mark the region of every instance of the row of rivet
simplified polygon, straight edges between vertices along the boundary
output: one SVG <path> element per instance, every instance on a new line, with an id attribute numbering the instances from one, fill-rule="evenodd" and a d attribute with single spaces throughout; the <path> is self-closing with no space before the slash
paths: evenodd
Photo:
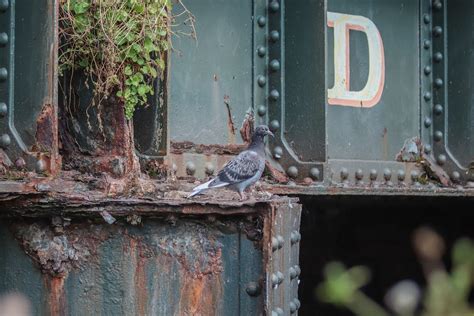
<path id="1" fill-rule="evenodd" d="M 0 148 L 6 149 L 11 143 L 10 135 L 6 133 L 0 136 Z M 8 44 L 9 38 L 7 33 L 1 31 L 0 36 L 0 47 L 4 48 Z M 0 82 L 5 82 L 8 78 L 8 71 L 6 67 L 0 66 Z M 6 103 L 2 100 L 0 103 L 0 117 L 6 117 L 8 111 L 8 107 Z M 0 13 L 4 13 L 8 10 L 9 6 L 9 0 L 2 0 L 0 3 Z"/>

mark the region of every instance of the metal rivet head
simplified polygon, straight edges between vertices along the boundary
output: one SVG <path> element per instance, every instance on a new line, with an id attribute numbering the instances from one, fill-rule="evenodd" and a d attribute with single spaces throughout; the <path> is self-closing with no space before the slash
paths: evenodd
<path id="1" fill-rule="evenodd" d="M 437 26 L 433 28 L 433 34 L 437 37 L 441 36 L 443 32 L 443 31 L 442 27 L 438 26 Z"/>
<path id="2" fill-rule="evenodd" d="M 290 239 L 292 244 L 294 244 L 298 243 L 301 239 L 301 235 L 298 231 L 294 230 L 296 231 L 292 231 L 290 235 Z"/>
<path id="3" fill-rule="evenodd" d="M 206 163 L 205 167 L 205 171 L 206 175 L 208 175 L 209 176 L 214 174 L 215 169 L 213 164 L 211 163 Z"/>
<path id="4" fill-rule="evenodd" d="M 446 161 L 446 156 L 443 154 L 439 154 L 441 155 L 438 155 L 437 159 L 437 163 L 440 165 L 443 165 Z"/>
<path id="5" fill-rule="evenodd" d="M 0 81 L 4 81 L 6 80 L 8 76 L 8 72 L 6 68 L 0 68 Z"/>
<path id="6" fill-rule="evenodd" d="M 296 178 L 298 175 L 298 171 L 297 167 L 293 166 L 290 166 L 287 170 L 287 174 L 292 178 Z"/>
<path id="7" fill-rule="evenodd" d="M 430 101 L 431 99 L 431 94 L 430 92 L 426 92 L 425 91 L 424 96 L 425 101 Z"/>
<path id="8" fill-rule="evenodd" d="M 295 265 L 294 268 L 296 272 L 296 276 L 299 276 L 301 273 L 301 268 L 297 265 Z"/>
<path id="9" fill-rule="evenodd" d="M 279 249 L 283 247 L 284 243 L 284 239 L 283 236 L 279 235 L 277 235 L 276 238 L 278 242 L 278 247 Z"/>
<path id="10" fill-rule="evenodd" d="M 272 237 L 271 240 L 272 250 L 275 251 L 280 248 L 279 245 L 278 239 L 274 237 Z"/>
<path id="11" fill-rule="evenodd" d="M 38 159 L 35 165 L 35 169 L 37 173 L 43 173 L 46 169 L 46 163 L 43 159 L 39 159 L 39 161 Z"/>
<path id="12" fill-rule="evenodd" d="M 278 285 L 282 283 L 284 279 L 284 275 L 281 272 L 277 271 L 276 273 L 272 274 L 271 278 L 273 286 L 274 285 Z"/>
<path id="13" fill-rule="evenodd" d="M 277 60 L 272 60 L 270 63 L 270 69 L 273 71 L 278 71 L 280 68 L 280 62 Z"/>
<path id="14" fill-rule="evenodd" d="M 428 14 L 424 14 L 423 19 L 423 20 L 425 24 L 429 24 L 431 21 L 430 15 Z"/>
<path id="15" fill-rule="evenodd" d="M 442 9 L 442 5 L 441 1 L 435 1 L 433 5 L 434 9 L 438 11 Z"/>
<path id="16" fill-rule="evenodd" d="M 279 40 L 280 36 L 278 31 L 274 30 L 270 32 L 270 40 L 273 42 L 277 42 Z"/>
<path id="17" fill-rule="evenodd" d="M 429 49 L 431 46 L 431 41 L 429 40 L 424 40 L 423 45 L 423 46 L 425 49 Z"/>
<path id="18" fill-rule="evenodd" d="M 275 0 L 271 2 L 269 6 L 270 10 L 273 12 L 277 12 L 279 10 L 280 6 L 278 2 L 279 1 L 275 1 Z"/>
<path id="19" fill-rule="evenodd" d="M 441 141 L 443 138 L 443 132 L 441 131 L 435 131 L 434 136 L 434 140 L 437 141 Z"/>
<path id="20" fill-rule="evenodd" d="M 384 180 L 389 181 L 390 181 L 392 174 L 391 170 L 387 168 L 383 171 Z"/>
<path id="21" fill-rule="evenodd" d="M 7 115 L 8 109 L 6 104 L 2 102 L 0 104 L 0 117 L 5 117 Z"/>
<path id="22" fill-rule="evenodd" d="M 7 0 L 1 0 L 0 3 L 0 11 L 5 12 L 9 7 L 9 1 Z"/>
<path id="23" fill-rule="evenodd" d="M 276 120 L 272 120 L 270 123 L 269 127 L 272 132 L 273 132 L 277 131 L 280 127 L 280 125 L 278 121 Z"/>
<path id="24" fill-rule="evenodd" d="M 405 171 L 401 169 L 399 171 L 398 169 L 397 176 L 398 180 L 400 181 L 404 181 L 405 179 Z"/>
<path id="25" fill-rule="evenodd" d="M 298 310 L 301 306 L 301 302 L 296 298 L 293 300 Z"/>
<path id="26" fill-rule="evenodd" d="M 18 169 L 23 169 L 26 165 L 26 164 L 25 160 L 21 157 L 15 160 L 15 167 Z"/>
<path id="27" fill-rule="evenodd" d="M 266 54 L 266 48 L 262 46 L 259 46 L 257 49 L 257 53 L 260 57 L 264 57 Z"/>
<path id="28" fill-rule="evenodd" d="M 347 180 L 348 176 L 349 176 L 349 172 L 348 172 L 347 168 L 341 168 L 340 175 L 342 181 Z"/>
<path id="29" fill-rule="evenodd" d="M 432 70 L 430 66 L 425 66 L 424 69 L 425 76 L 426 75 L 432 74 L 431 73 Z"/>
<path id="30" fill-rule="evenodd" d="M 186 173 L 189 175 L 194 175 L 194 174 L 196 170 L 195 164 L 191 161 L 190 161 L 186 163 Z"/>
<path id="31" fill-rule="evenodd" d="M 436 52 L 433 57 L 436 62 L 441 62 L 443 59 L 443 54 L 440 52 Z"/>
<path id="32" fill-rule="evenodd" d="M 426 117 L 424 121 L 424 125 L 427 129 L 428 128 L 432 125 L 432 121 L 431 118 L 427 117 Z"/>
<path id="33" fill-rule="evenodd" d="M 260 285 L 256 282 L 249 282 L 246 287 L 246 291 L 249 296 L 253 296 L 253 297 L 257 296 L 261 293 L 261 289 Z"/>
<path id="34" fill-rule="evenodd" d="M 279 284 L 279 280 L 277 275 L 274 272 L 271 276 L 271 281 L 273 285 L 277 285 Z"/>
<path id="35" fill-rule="evenodd" d="M 435 87 L 439 88 L 443 86 L 443 80 L 440 78 L 436 78 L 438 79 L 435 79 L 434 83 Z"/>
<path id="36" fill-rule="evenodd" d="M 320 178 L 320 172 L 318 168 L 314 167 L 310 169 L 309 174 L 311 178 L 312 179 L 316 181 L 318 181 Z"/>
<path id="37" fill-rule="evenodd" d="M 264 87 L 266 83 L 266 79 L 265 76 L 261 75 L 260 74 L 257 78 L 257 82 L 260 87 Z"/>
<path id="38" fill-rule="evenodd" d="M 295 279 L 297 276 L 297 275 L 296 271 L 294 267 L 290 267 L 289 270 L 289 274 L 291 279 Z"/>
<path id="39" fill-rule="evenodd" d="M 291 302 L 289 303 L 290 313 L 294 314 L 292 313 L 295 313 L 297 309 L 296 306 L 294 302 Z"/>
<path id="40" fill-rule="evenodd" d="M 278 91 L 275 89 L 274 89 L 270 91 L 270 99 L 274 100 L 272 101 L 276 101 L 278 100 L 280 96 Z"/>
<path id="41" fill-rule="evenodd" d="M 363 171 L 361 169 L 357 169 L 355 173 L 355 177 L 356 179 L 357 180 L 359 181 L 363 179 Z"/>
<path id="42" fill-rule="evenodd" d="M 2 32 L 1 34 L 0 32 L 0 46 L 5 46 L 8 42 L 8 35 L 6 33 Z"/>
<path id="43" fill-rule="evenodd" d="M 283 154 L 283 150 L 282 147 L 278 146 L 276 146 L 273 151 L 273 156 L 275 159 L 279 159 L 281 158 Z"/>
<path id="44" fill-rule="evenodd" d="M 460 178 L 461 177 L 459 172 L 457 171 L 453 171 L 451 177 L 451 179 L 455 182 L 459 182 Z"/>
<path id="45" fill-rule="evenodd" d="M 266 106 L 262 105 L 260 105 L 257 110 L 259 116 L 264 116 L 266 113 Z"/>
<path id="46" fill-rule="evenodd" d="M 369 175 L 369 177 L 371 181 L 375 181 L 377 178 L 377 170 L 375 169 L 371 169 Z"/>
<path id="47" fill-rule="evenodd" d="M 437 115 L 441 115 L 443 112 L 443 106 L 440 104 L 436 104 L 434 107 L 434 113 Z"/>
<path id="48" fill-rule="evenodd" d="M 412 170 L 410 174 L 412 181 L 415 182 L 418 180 L 419 174 L 417 170 Z"/>
<path id="49" fill-rule="evenodd" d="M 284 315 L 284 313 L 283 309 L 279 308 L 276 308 L 275 311 L 277 315 Z"/>
<path id="50" fill-rule="evenodd" d="M 424 147 L 424 151 L 426 154 L 430 154 L 432 150 L 432 148 L 430 144 L 425 144 Z"/>
<path id="51" fill-rule="evenodd" d="M 6 149 L 11 143 L 11 139 L 9 135 L 7 134 L 3 134 L 0 138 L 0 147 L 4 149 Z"/>
<path id="52" fill-rule="evenodd" d="M 266 18 L 264 16 L 260 16 L 259 18 L 258 16 L 257 22 L 260 27 L 264 27 L 266 24 Z"/>

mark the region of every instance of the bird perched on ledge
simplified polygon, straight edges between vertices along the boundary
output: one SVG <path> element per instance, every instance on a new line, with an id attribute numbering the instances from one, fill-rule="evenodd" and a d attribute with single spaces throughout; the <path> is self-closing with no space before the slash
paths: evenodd
<path id="1" fill-rule="evenodd" d="M 251 142 L 247 149 L 227 163 L 214 179 L 211 180 L 194 188 L 188 198 L 192 197 L 209 189 L 227 187 L 239 193 L 241 200 L 245 200 L 244 190 L 259 180 L 263 172 L 265 165 L 265 152 L 264 137 L 268 135 L 274 136 L 267 126 L 263 125 L 259 125 L 255 130 L 252 136 Z"/>

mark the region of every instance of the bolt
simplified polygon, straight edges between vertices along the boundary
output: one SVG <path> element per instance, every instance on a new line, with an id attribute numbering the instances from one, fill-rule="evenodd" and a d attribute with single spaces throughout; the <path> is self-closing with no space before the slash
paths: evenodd
<path id="1" fill-rule="evenodd" d="M 439 165 L 443 165 L 446 161 L 446 156 L 444 154 L 440 154 L 437 158 L 437 162 Z"/>
<path id="2" fill-rule="evenodd" d="M 375 169 L 371 169 L 369 175 L 369 177 L 371 181 L 375 181 L 377 178 L 377 170 Z"/>
<path id="3" fill-rule="evenodd" d="M 283 150 L 280 146 L 276 146 L 273 151 L 273 155 L 275 159 L 279 159 L 281 158 L 283 154 Z"/>
<path id="4" fill-rule="evenodd" d="M 270 6 L 270 10 L 273 12 L 277 12 L 278 11 L 280 7 L 278 1 L 275 1 L 275 0 L 271 2 L 269 8 Z"/>
<path id="5" fill-rule="evenodd" d="M 345 181 L 345 179 L 346 181 L 349 175 L 347 168 L 343 168 L 345 167 L 341 168 L 340 174 L 341 180 Z"/>
<path id="6" fill-rule="evenodd" d="M 270 32 L 270 40 L 273 42 L 277 42 L 279 40 L 280 36 L 278 31 L 274 30 Z"/>
<path id="7" fill-rule="evenodd" d="M 431 118 L 427 117 L 426 117 L 424 121 L 424 125 L 427 129 L 428 128 L 431 126 L 432 122 Z"/>
<path id="8" fill-rule="evenodd" d="M 195 171 L 196 171 L 196 167 L 194 163 L 191 161 L 190 161 L 186 163 L 186 173 L 191 176 L 194 175 Z"/>
<path id="9" fill-rule="evenodd" d="M 266 113 L 266 107 L 263 105 L 261 105 L 259 106 L 257 111 L 259 116 L 264 116 Z"/>
<path id="10" fill-rule="evenodd" d="M 320 172 L 318 168 L 314 167 L 312 169 L 311 167 L 309 174 L 311 178 L 312 179 L 316 181 L 318 181 L 320 178 Z"/>
<path id="11" fill-rule="evenodd" d="M 438 88 L 442 87 L 443 85 L 443 80 L 440 78 L 436 78 L 438 79 L 435 79 L 434 85 Z"/>
<path id="12" fill-rule="evenodd" d="M 5 46 L 8 42 L 8 35 L 6 33 L 2 32 L 1 34 L 0 32 L 0 46 Z"/>
<path id="13" fill-rule="evenodd" d="M 436 26 L 435 28 L 434 26 L 433 33 L 436 37 L 437 37 L 441 36 L 443 32 L 443 31 L 442 27 L 438 26 Z"/>
<path id="14" fill-rule="evenodd" d="M 17 159 L 16 158 L 15 164 L 16 168 L 21 170 L 22 169 L 26 166 L 26 164 L 25 160 L 21 157 Z"/>
<path id="15" fill-rule="evenodd" d="M 397 176 L 398 180 L 401 182 L 405 180 L 405 171 L 401 169 L 399 171 L 398 169 Z"/>
<path id="16" fill-rule="evenodd" d="M 434 60 L 437 62 L 441 62 L 443 59 L 443 54 L 440 52 L 438 52 L 434 54 Z"/>
<path id="17" fill-rule="evenodd" d="M 279 92 L 275 89 L 274 89 L 273 90 L 272 89 L 270 93 L 270 97 L 273 101 L 277 101 L 278 100 L 280 95 L 279 96 Z"/>
<path id="18" fill-rule="evenodd" d="M 459 182 L 460 178 L 460 173 L 457 171 L 453 171 L 451 177 L 451 179 L 455 182 Z"/>
<path id="19" fill-rule="evenodd" d="M 7 105 L 5 103 L 1 102 L 0 105 L 0 117 L 5 117 L 8 111 Z"/>
<path id="20" fill-rule="evenodd" d="M 270 63 L 270 68 L 271 70 L 276 72 L 277 71 L 280 69 L 280 63 L 279 61 L 274 59 Z"/>
<path id="21" fill-rule="evenodd" d="M 440 104 L 436 104 L 434 107 L 434 113 L 437 115 L 441 115 L 443 112 L 443 106 Z"/>
<path id="22" fill-rule="evenodd" d="M 278 121 L 276 120 L 274 120 L 270 122 L 270 126 L 269 127 L 272 132 L 273 132 L 277 131 L 280 127 L 280 125 Z"/>
<path id="23" fill-rule="evenodd" d="M 38 159 L 35 165 L 35 168 L 36 172 L 40 174 L 44 172 L 46 169 L 46 163 L 43 159 L 39 159 L 39 161 Z"/>
<path id="24" fill-rule="evenodd" d="M 263 75 L 259 75 L 257 78 L 257 82 L 260 87 L 264 87 L 266 84 L 266 79 Z"/>
<path id="25" fill-rule="evenodd" d="M 8 76 L 8 72 L 6 68 L 0 68 L 0 81 L 4 81 L 6 80 Z"/>
<path id="26" fill-rule="evenodd" d="M 249 296 L 253 296 L 254 297 L 258 296 L 261 292 L 261 290 L 260 285 L 256 282 L 249 282 L 246 287 L 246 291 Z"/>
<path id="27" fill-rule="evenodd" d="M 431 93 L 429 92 L 425 92 L 424 97 L 425 101 L 430 101 L 431 99 Z"/>
<path id="28" fill-rule="evenodd" d="M 425 75 L 429 75 L 431 72 L 431 67 L 429 66 L 425 66 L 424 71 Z"/>
<path id="29" fill-rule="evenodd" d="M 298 171 L 297 167 L 293 166 L 290 166 L 287 170 L 287 174 L 292 178 L 296 178 L 298 175 Z"/>
<path id="30" fill-rule="evenodd" d="M 266 18 L 264 16 L 260 16 L 259 18 L 258 16 L 257 22 L 260 27 L 264 27 L 266 24 Z"/>
<path id="31" fill-rule="evenodd" d="M 206 175 L 210 176 L 211 174 L 212 176 L 215 170 L 214 165 L 212 163 L 208 162 L 209 163 L 206 163 L 205 167 L 205 171 Z"/>
<path id="32" fill-rule="evenodd" d="M 426 154 L 430 154 L 432 149 L 431 145 L 429 144 L 425 144 L 424 149 L 424 150 Z"/>
<path id="33" fill-rule="evenodd" d="M 384 180 L 388 182 L 389 181 L 391 180 L 392 173 L 390 169 L 386 168 L 385 170 L 384 168 L 383 177 L 384 175 Z"/>
<path id="34" fill-rule="evenodd" d="M 4 149 L 5 149 L 10 145 L 11 141 L 11 139 L 9 135 L 7 134 L 3 134 L 0 138 L 0 147 Z"/>
<path id="35" fill-rule="evenodd" d="M 437 131 L 434 133 L 434 137 L 435 141 L 439 141 L 438 142 L 442 140 L 443 138 L 443 132 L 441 131 Z"/>
<path id="36" fill-rule="evenodd" d="M 266 48 L 262 46 L 258 46 L 257 51 L 257 53 L 260 57 L 264 57 L 266 54 Z"/>
<path id="37" fill-rule="evenodd" d="M 361 169 L 357 169 L 355 173 L 355 177 L 357 181 L 361 181 L 363 178 L 363 171 Z"/>

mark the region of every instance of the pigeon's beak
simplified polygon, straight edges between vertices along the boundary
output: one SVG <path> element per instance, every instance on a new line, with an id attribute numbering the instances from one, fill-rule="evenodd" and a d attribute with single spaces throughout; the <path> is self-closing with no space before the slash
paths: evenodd
<path id="1" fill-rule="evenodd" d="M 274 135 L 271 131 L 267 131 L 267 135 L 274 137 Z"/>

